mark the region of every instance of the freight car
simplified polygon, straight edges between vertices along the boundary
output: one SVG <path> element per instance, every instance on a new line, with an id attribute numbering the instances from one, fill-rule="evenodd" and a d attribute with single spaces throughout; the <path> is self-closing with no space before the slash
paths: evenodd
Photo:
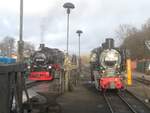
<path id="1" fill-rule="evenodd" d="M 97 89 L 100 90 L 104 91 L 108 89 L 122 89 L 124 86 L 122 81 L 122 77 L 121 73 L 124 69 L 126 56 L 125 51 L 114 47 L 114 40 L 109 38 L 110 39 L 106 39 L 106 42 L 102 44 L 102 47 L 97 48 L 92 51 L 91 56 L 91 77 L 94 82 Z"/>
<path id="2" fill-rule="evenodd" d="M 29 66 L 28 64 L 28 69 L 30 70 L 29 79 L 30 80 L 53 80 L 53 79 L 58 77 L 56 73 L 57 72 L 62 70 L 62 68 L 64 61 L 64 53 L 61 51 L 57 49 L 54 49 L 43 46 L 45 45 L 43 44 L 40 45 L 40 50 L 39 50 L 35 52 L 34 53 L 31 57 L 31 62 Z"/>

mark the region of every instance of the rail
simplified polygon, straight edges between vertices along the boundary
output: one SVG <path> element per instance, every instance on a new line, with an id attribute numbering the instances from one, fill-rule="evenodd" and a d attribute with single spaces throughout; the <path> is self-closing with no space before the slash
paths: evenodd
<path id="1" fill-rule="evenodd" d="M 148 109 L 149 109 L 150 112 L 150 108 L 145 102 L 138 98 L 138 97 L 128 90 L 125 90 L 127 93 L 128 94 L 130 95 L 139 102 L 143 105 Z"/>
<path id="2" fill-rule="evenodd" d="M 131 113 L 149 113 L 150 109 L 148 106 L 147 106 L 142 102 L 132 95 L 127 91 L 123 92 L 115 93 L 103 93 L 103 96 L 108 106 L 111 113 L 120 113 L 124 112 Z M 118 108 L 122 108 L 123 109 L 118 109 Z"/>
<path id="3" fill-rule="evenodd" d="M 105 94 L 103 94 L 105 100 L 111 112 L 112 113 L 114 113 L 113 107 L 112 107 L 110 102 Z"/>
<path id="4" fill-rule="evenodd" d="M 131 107 L 133 106 L 131 106 L 126 102 L 121 99 L 123 98 L 121 98 L 116 94 L 113 93 L 113 95 L 109 94 L 110 95 L 103 94 L 104 97 L 107 104 L 109 108 L 111 113 L 120 113 L 124 112 L 131 113 L 138 113 Z M 122 108 L 122 109 L 118 109 L 118 108 Z M 123 109 L 124 111 L 120 111 Z"/>
<path id="5" fill-rule="evenodd" d="M 34 82 L 26 83 L 26 89 L 28 89 L 41 84 L 46 82 L 50 82 L 48 81 L 32 81 Z"/>
<path id="6" fill-rule="evenodd" d="M 125 98 L 123 98 L 119 93 L 118 95 L 123 102 L 128 106 L 133 113 L 137 113 L 139 112 L 135 112 L 137 111 L 127 102 Z"/>
<path id="7" fill-rule="evenodd" d="M 150 109 L 147 105 L 136 96 L 129 91 L 128 90 L 124 90 L 126 91 L 121 94 L 122 93 L 118 93 L 118 95 L 122 100 L 128 104 L 129 104 L 129 105 L 132 109 L 138 113 L 142 113 L 140 112 L 145 113 L 149 113 Z"/>
<path id="8" fill-rule="evenodd" d="M 134 78 L 135 81 L 139 82 L 148 86 L 150 85 L 150 81 L 144 78 Z"/>

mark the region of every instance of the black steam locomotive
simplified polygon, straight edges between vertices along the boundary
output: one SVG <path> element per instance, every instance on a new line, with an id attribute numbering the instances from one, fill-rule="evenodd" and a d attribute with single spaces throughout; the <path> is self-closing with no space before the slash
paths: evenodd
<path id="1" fill-rule="evenodd" d="M 29 80 L 53 80 L 55 76 L 55 72 L 61 70 L 64 62 L 64 57 L 65 57 L 63 52 L 58 49 L 50 48 L 44 46 L 44 44 L 40 44 L 40 50 L 39 50 L 35 52 L 34 53 L 31 57 L 31 62 L 29 66 L 28 67 L 29 71 L 30 69 Z"/>

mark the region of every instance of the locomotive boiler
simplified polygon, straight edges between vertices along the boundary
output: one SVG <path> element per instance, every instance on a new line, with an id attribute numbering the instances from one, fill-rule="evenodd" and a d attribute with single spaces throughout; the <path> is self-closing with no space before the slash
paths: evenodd
<path id="1" fill-rule="evenodd" d="M 39 50 L 35 52 L 34 53 L 31 57 L 31 62 L 29 66 L 28 67 L 29 71 L 30 69 L 29 80 L 53 80 L 56 76 L 55 77 L 55 72 L 61 70 L 62 66 L 63 66 L 64 58 L 64 53 L 61 51 L 57 49 L 45 47 L 44 44 L 41 44 Z"/>
<path id="2" fill-rule="evenodd" d="M 107 89 L 122 89 L 124 87 L 123 85 L 121 72 L 124 71 L 125 56 L 124 52 L 125 51 L 114 47 L 114 40 L 110 38 L 105 40 L 107 41 L 101 45 L 103 46 L 98 48 L 97 47 L 97 52 L 95 53 L 92 52 L 93 55 L 94 53 L 96 57 L 91 56 L 91 75 L 95 83 L 96 88 L 100 90 L 105 91 Z M 92 59 L 95 58 L 95 60 Z"/>

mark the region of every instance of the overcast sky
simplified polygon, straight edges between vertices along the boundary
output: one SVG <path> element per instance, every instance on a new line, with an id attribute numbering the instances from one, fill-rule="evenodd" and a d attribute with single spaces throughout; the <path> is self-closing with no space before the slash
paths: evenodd
<path id="1" fill-rule="evenodd" d="M 111 37 L 115 39 L 115 32 L 120 24 L 130 24 L 139 28 L 140 28 L 141 24 L 144 24 L 149 17 L 150 19 L 150 0 L 24 0 L 24 30 L 23 39 L 26 41 L 30 41 L 37 47 L 41 41 L 42 32 L 44 34 L 43 42 L 49 47 L 53 47 L 58 48 L 62 50 L 66 50 L 66 10 L 62 7 L 65 2 L 71 2 L 75 5 L 75 9 L 71 10 L 70 19 L 70 31 L 69 46 L 69 50 L 73 53 L 78 53 L 78 38 L 76 32 L 77 29 L 80 29 L 84 32 L 81 36 L 81 53 L 88 53 L 92 49 L 100 45 L 104 42 L 105 38 L 109 38 Z M 19 0 L 0 0 L 0 39 L 8 35 L 14 37 L 18 40 L 19 32 Z M 119 41 L 116 42 L 119 44 Z"/>

